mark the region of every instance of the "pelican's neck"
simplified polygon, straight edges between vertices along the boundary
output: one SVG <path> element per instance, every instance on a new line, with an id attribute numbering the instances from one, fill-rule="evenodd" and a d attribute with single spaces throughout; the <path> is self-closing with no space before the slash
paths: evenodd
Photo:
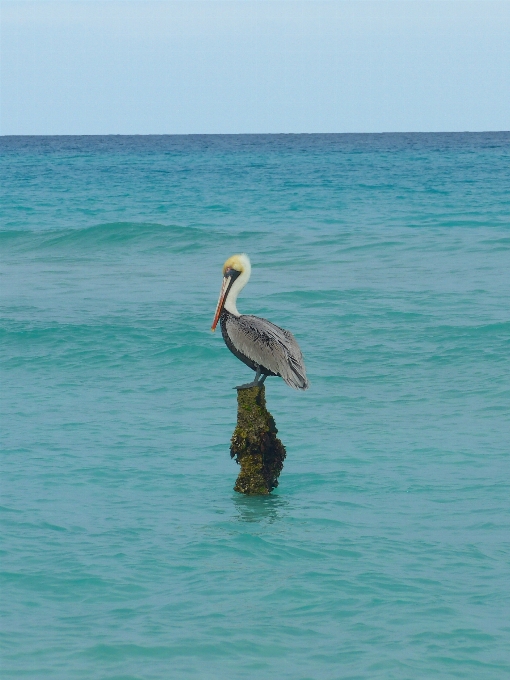
<path id="1" fill-rule="evenodd" d="M 251 274 L 251 267 L 249 264 L 244 266 L 243 270 L 232 285 L 225 301 L 224 307 L 228 312 L 237 317 L 241 316 L 236 307 L 237 296 L 247 283 Z"/>

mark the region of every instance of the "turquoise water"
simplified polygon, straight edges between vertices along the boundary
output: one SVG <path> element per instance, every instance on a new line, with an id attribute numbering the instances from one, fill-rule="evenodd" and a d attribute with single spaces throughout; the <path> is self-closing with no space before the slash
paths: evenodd
<path id="1" fill-rule="evenodd" d="M 62 680 L 225 680 L 275 678 L 280 680 L 495 679 L 510 677 L 510 416 L 510 133 L 485 134 L 0 138 L 2 153 L 2 521 L 2 677 Z M 267 399 L 288 452 L 278 489 L 268 498 L 246 498 L 232 491 L 238 470 L 228 453 L 237 410 L 234 386 L 253 376 L 210 330 L 225 258 L 238 251 L 250 253 L 253 277 L 238 301 L 239 311 L 261 315 L 293 331 L 303 349 L 312 389 L 295 393 L 277 378 L 267 379 Z"/>

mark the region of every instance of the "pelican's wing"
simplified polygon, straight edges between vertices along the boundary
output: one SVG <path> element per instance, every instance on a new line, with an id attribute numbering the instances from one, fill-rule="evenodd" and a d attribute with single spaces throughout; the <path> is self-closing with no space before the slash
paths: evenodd
<path id="1" fill-rule="evenodd" d="M 298 344 L 294 337 L 290 332 L 275 325 L 265 319 L 250 315 L 242 315 L 238 317 L 231 317 L 227 323 L 227 331 L 236 348 L 253 361 L 281 376 L 286 383 L 295 389 L 304 390 L 310 386 L 306 376 L 306 371 L 302 354 Z"/>

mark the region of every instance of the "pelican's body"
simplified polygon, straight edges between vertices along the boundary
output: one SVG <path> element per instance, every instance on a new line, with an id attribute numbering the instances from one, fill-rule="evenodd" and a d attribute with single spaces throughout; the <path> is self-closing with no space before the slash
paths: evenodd
<path id="1" fill-rule="evenodd" d="M 280 376 L 289 386 L 299 390 L 306 390 L 309 385 L 301 351 L 293 335 L 289 332 L 260 317 L 240 314 L 236 306 L 237 296 L 250 278 L 251 266 L 247 255 L 234 255 L 226 261 L 223 270 L 224 279 L 212 328 L 214 330 L 219 320 L 225 343 L 234 355 L 256 372 L 255 380 L 238 388 L 246 388 L 262 384 L 267 376 Z"/>

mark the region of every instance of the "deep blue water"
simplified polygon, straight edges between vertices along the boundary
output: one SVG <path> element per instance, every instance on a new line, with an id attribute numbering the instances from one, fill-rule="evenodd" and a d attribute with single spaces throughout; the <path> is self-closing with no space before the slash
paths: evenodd
<path id="1" fill-rule="evenodd" d="M 510 133 L 450 134 L 1 138 L 2 380 L 2 677 L 62 680 L 230 680 L 276 678 L 280 680 L 501 679 L 510 676 Z M 235 386 L 253 376 L 209 330 L 219 290 L 223 260 L 241 250 L 252 257 L 253 276 L 238 302 L 239 311 L 261 315 L 292 331 L 303 348 L 312 388 L 296 393 L 275 377 L 267 380 L 267 399 L 288 452 L 278 489 L 268 498 L 247 498 L 232 491 L 238 470 L 228 453 L 236 415 Z"/>

